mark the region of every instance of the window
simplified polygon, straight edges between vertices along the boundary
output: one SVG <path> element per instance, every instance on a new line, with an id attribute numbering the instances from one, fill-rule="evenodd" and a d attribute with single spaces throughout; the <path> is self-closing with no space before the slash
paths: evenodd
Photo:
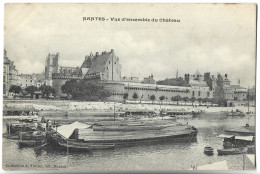
<path id="1" fill-rule="evenodd" d="M 198 95 L 199 97 L 201 93 L 201 92 L 199 90 Z"/>
<path id="2" fill-rule="evenodd" d="M 207 97 L 209 97 L 209 92 L 207 92 Z"/>
<path id="3" fill-rule="evenodd" d="M 192 91 L 192 96 L 195 96 L 195 91 Z"/>
<path id="4" fill-rule="evenodd" d="M 109 63 L 110 65 L 110 60 Z"/>

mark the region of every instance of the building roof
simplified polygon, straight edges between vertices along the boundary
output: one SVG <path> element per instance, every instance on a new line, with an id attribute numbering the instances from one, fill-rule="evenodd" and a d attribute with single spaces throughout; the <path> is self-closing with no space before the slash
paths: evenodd
<path id="1" fill-rule="evenodd" d="M 8 57 L 4 57 L 4 64 L 10 64 L 11 62 L 9 58 Z"/>
<path id="2" fill-rule="evenodd" d="M 164 85 L 150 84 L 141 83 L 129 82 L 116 82 L 119 84 L 124 84 L 126 86 L 132 87 L 149 88 L 153 88 L 168 89 L 179 89 L 186 90 L 190 88 L 191 87 L 175 86 Z"/>
<path id="3" fill-rule="evenodd" d="M 111 57 L 112 53 L 113 52 L 106 52 L 102 53 L 103 54 L 97 56 L 94 58 L 91 66 L 87 73 L 87 74 L 91 74 L 100 72 L 104 72 L 105 68 L 105 65 L 109 58 Z"/>
<path id="4" fill-rule="evenodd" d="M 189 84 L 192 86 L 197 86 L 204 87 L 208 87 L 207 83 L 205 81 L 201 81 L 195 80 L 190 79 Z"/>
<path id="5" fill-rule="evenodd" d="M 248 89 L 244 87 L 242 87 L 239 85 L 230 85 L 231 88 L 238 89 Z"/>

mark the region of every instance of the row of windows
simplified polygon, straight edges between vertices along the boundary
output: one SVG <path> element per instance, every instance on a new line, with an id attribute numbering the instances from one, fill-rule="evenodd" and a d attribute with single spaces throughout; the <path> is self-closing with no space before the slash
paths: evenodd
<path id="1" fill-rule="evenodd" d="M 161 89 L 155 88 L 156 89 L 144 88 L 130 87 L 124 87 L 124 89 L 129 90 L 138 90 L 153 91 L 157 91 L 170 92 L 174 92 L 185 93 L 189 93 L 189 90 L 184 91 L 182 90 L 165 89 Z"/>
<path id="2" fill-rule="evenodd" d="M 113 63 L 116 64 L 116 62 Z M 109 63 L 110 65 L 110 60 Z"/>
<path id="3" fill-rule="evenodd" d="M 195 96 L 195 91 L 192 91 L 192 96 Z M 201 96 L 201 91 L 198 91 L 198 96 Z M 207 97 L 211 96 L 210 95 L 209 91 L 208 93 L 207 91 Z"/>

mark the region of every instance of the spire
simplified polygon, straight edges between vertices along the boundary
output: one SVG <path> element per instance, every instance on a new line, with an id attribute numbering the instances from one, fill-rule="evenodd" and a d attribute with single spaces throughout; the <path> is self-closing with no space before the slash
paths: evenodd
<path id="1" fill-rule="evenodd" d="M 178 68 L 177 66 L 176 78 L 177 80 L 178 76 Z"/>

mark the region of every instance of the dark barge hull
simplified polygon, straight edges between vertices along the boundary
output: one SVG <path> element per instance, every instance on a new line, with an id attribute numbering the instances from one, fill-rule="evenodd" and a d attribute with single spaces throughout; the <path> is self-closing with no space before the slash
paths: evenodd
<path id="1" fill-rule="evenodd" d="M 31 140 L 19 140 L 19 142 L 18 142 L 20 147 L 33 147 L 41 145 L 45 143 L 45 140 L 41 141 Z"/>
<path id="2" fill-rule="evenodd" d="M 57 138 L 55 135 L 51 134 L 50 133 L 47 137 L 49 143 L 62 150 L 67 150 L 67 148 L 71 151 L 85 151 L 101 149 L 108 149 L 121 147 L 125 147 L 141 145 L 161 144 L 164 143 L 190 143 L 197 142 L 197 129 L 190 132 L 192 133 L 167 136 L 163 136 L 151 138 L 133 139 L 129 139 L 107 140 L 94 140 L 88 141 L 80 140 L 76 141 L 72 139 L 69 139 L 67 143 L 66 140 Z M 114 144 L 114 146 L 111 145 Z"/>

